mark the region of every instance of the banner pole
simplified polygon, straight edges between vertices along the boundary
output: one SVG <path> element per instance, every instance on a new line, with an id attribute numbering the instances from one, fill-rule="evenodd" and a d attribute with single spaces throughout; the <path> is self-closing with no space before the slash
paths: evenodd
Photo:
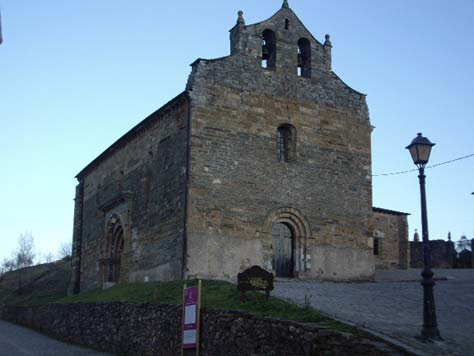
<path id="1" fill-rule="evenodd" d="M 196 352 L 196 356 L 199 356 L 200 342 L 200 319 L 201 299 L 201 290 L 202 284 L 200 278 L 198 281 L 198 297 L 197 316 L 197 337 Z"/>
<path id="2" fill-rule="evenodd" d="M 181 356 L 184 356 L 184 343 L 183 339 L 184 329 L 184 323 L 185 313 L 184 308 L 185 304 L 185 300 L 186 282 L 183 286 L 182 303 L 182 313 L 181 332 L 181 337 L 180 335 L 181 343 Z"/>

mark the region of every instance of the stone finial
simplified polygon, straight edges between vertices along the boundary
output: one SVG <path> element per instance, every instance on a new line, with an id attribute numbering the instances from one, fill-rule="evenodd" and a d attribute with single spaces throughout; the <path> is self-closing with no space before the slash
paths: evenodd
<path id="1" fill-rule="evenodd" d="M 330 35 L 326 33 L 325 38 L 324 47 L 324 51 L 326 55 L 326 68 L 330 71 L 332 68 L 332 53 L 331 55 L 332 49 L 332 44 L 330 40 Z"/>
<path id="2" fill-rule="evenodd" d="M 451 232 L 448 232 L 448 240 L 451 241 Z"/>
<path id="3" fill-rule="evenodd" d="M 417 242 L 419 242 L 420 241 L 418 231 L 417 233 L 417 229 L 415 229 L 414 237 L 414 241 Z"/>
<path id="4" fill-rule="evenodd" d="M 332 44 L 330 40 L 330 36 L 331 35 L 327 34 L 326 33 L 325 38 L 324 46 L 332 47 Z"/>
<path id="5" fill-rule="evenodd" d="M 243 12 L 244 11 L 240 10 L 239 9 L 238 14 L 237 24 L 241 25 L 245 25 L 245 21 L 243 17 Z"/>
<path id="6" fill-rule="evenodd" d="M 282 8 L 289 8 L 288 0 L 284 0 L 282 6 Z"/>

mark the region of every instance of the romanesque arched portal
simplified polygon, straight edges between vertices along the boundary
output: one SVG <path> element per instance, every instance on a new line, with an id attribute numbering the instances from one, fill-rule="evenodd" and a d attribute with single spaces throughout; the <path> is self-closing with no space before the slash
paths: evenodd
<path id="1" fill-rule="evenodd" d="M 306 260 L 307 238 L 311 237 L 311 232 L 309 224 L 306 218 L 299 210 L 289 207 L 285 207 L 274 210 L 265 218 L 264 231 L 267 236 L 271 237 L 272 241 L 271 243 L 272 265 L 274 271 L 277 277 L 295 277 L 300 273 L 306 271 Z"/>

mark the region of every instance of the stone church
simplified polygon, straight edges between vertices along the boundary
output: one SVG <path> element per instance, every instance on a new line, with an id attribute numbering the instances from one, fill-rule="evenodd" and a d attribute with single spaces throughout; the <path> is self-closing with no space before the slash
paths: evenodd
<path id="1" fill-rule="evenodd" d="M 121 282 L 126 282 L 199 278 L 232 279 L 245 268 L 256 264 L 274 273 L 279 277 L 314 278 L 329 280 L 371 280 L 377 263 L 383 268 L 406 268 L 408 255 L 406 214 L 372 207 L 371 154 L 371 127 L 365 95 L 349 87 L 331 69 L 332 45 L 328 34 L 323 44 L 312 36 L 285 1 L 281 7 L 269 20 L 246 26 L 242 12 L 238 13 L 237 23 L 230 31 L 230 55 L 215 59 L 197 59 L 193 64 L 185 90 L 126 133 L 78 173 L 74 211 L 72 292 L 109 286 Z"/>

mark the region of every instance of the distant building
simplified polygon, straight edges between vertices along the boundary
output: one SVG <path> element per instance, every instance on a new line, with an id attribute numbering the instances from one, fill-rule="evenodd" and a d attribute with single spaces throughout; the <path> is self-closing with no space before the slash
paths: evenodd
<path id="1" fill-rule="evenodd" d="M 410 259 L 408 236 L 408 226 L 407 217 L 409 214 L 392 210 L 377 208 L 373 207 L 373 228 L 374 244 L 375 266 L 378 269 L 405 269 L 409 267 L 409 257 Z"/>
<path id="2" fill-rule="evenodd" d="M 471 241 L 464 235 L 462 235 L 460 239 L 456 243 L 456 251 L 459 253 L 465 250 L 471 251 Z"/>

